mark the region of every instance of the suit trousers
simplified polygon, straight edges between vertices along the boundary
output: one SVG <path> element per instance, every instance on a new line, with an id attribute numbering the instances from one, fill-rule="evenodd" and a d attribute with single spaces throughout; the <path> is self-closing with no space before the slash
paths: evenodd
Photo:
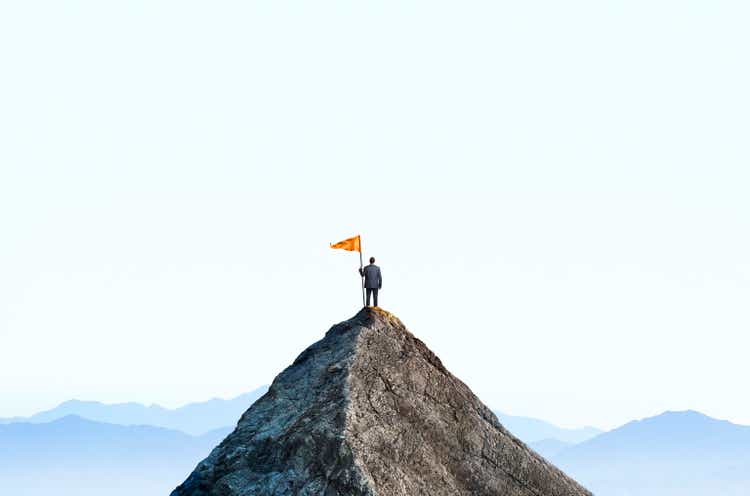
<path id="1" fill-rule="evenodd" d="M 370 306 L 371 293 L 373 295 L 374 299 L 374 306 L 378 307 L 378 288 L 366 288 L 366 306 Z"/>

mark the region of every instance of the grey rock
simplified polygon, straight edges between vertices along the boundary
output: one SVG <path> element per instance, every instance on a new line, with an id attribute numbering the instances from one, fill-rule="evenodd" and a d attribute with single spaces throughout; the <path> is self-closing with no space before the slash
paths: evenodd
<path id="1" fill-rule="evenodd" d="M 411 334 L 396 317 L 382 309 L 362 309 L 355 317 L 332 327 L 321 340 L 309 347 L 275 379 L 268 392 L 243 414 L 236 427 L 171 495 L 176 496 L 225 496 L 338 495 L 397 496 L 429 495 L 580 496 L 591 494 L 508 432 L 468 387 L 450 373 L 424 343 Z"/>

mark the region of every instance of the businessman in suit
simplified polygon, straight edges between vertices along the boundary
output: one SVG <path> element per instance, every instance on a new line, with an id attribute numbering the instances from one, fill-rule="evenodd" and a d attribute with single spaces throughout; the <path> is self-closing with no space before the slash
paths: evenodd
<path id="1" fill-rule="evenodd" d="M 374 306 L 378 307 L 378 292 L 382 285 L 382 278 L 380 268 L 374 264 L 376 258 L 372 257 L 369 259 L 370 263 L 368 266 L 359 269 L 360 274 L 364 279 L 364 284 L 366 291 L 366 306 L 370 306 L 371 293 L 374 298 Z"/>

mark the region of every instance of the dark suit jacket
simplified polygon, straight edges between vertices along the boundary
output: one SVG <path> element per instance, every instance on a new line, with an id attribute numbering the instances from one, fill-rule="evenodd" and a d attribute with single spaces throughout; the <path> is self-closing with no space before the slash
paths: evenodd
<path id="1" fill-rule="evenodd" d="M 373 288 L 380 289 L 382 286 L 382 277 L 381 272 L 379 267 L 373 264 L 371 264 L 360 270 L 360 274 L 365 277 L 365 288 Z"/>

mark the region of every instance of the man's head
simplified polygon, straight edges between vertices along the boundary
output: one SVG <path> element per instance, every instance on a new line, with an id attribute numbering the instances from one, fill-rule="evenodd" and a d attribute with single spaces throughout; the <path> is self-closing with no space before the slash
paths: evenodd
<path id="1" fill-rule="evenodd" d="M 375 263 L 375 259 L 374 257 L 370 257 L 369 261 L 372 265 L 373 264 Z"/>

